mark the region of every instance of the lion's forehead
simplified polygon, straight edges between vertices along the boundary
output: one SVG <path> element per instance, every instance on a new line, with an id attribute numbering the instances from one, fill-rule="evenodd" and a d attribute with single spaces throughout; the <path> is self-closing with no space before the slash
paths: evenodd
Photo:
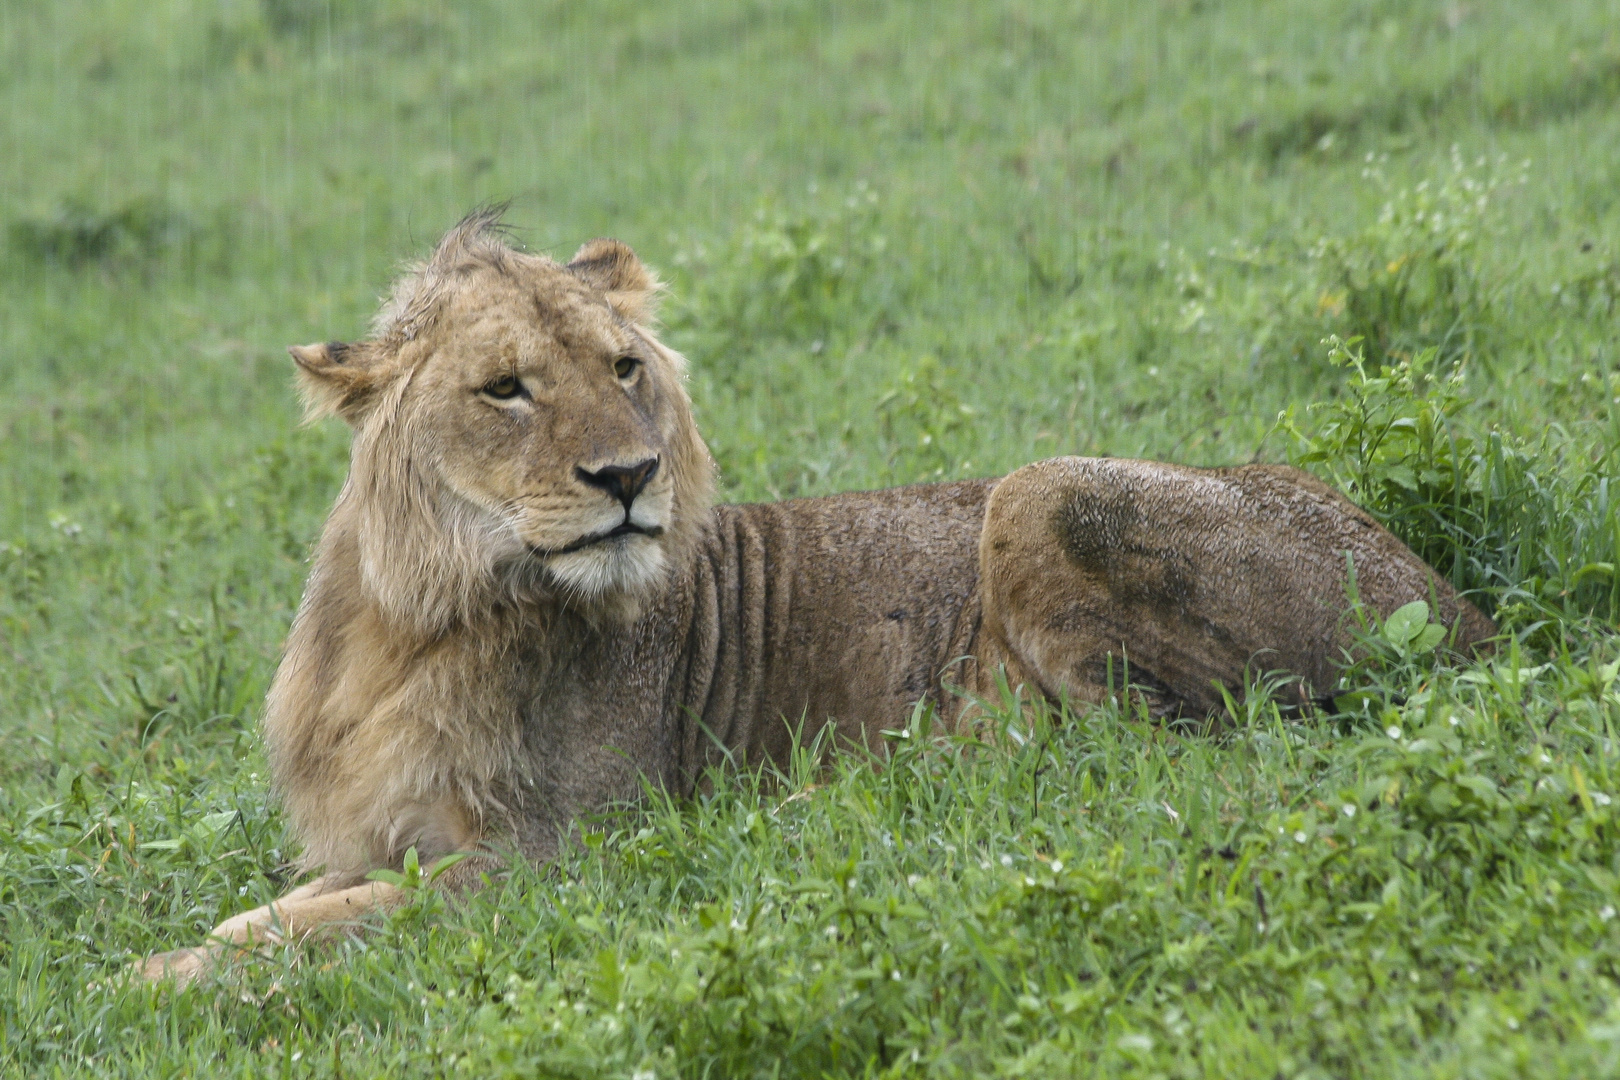
<path id="1" fill-rule="evenodd" d="M 505 287 L 464 291 L 446 311 L 436 327 L 442 345 L 468 345 L 476 355 L 496 350 L 502 359 L 509 361 L 587 354 L 594 355 L 623 348 L 633 341 L 633 335 L 601 297 L 574 283 L 540 281 L 528 288 L 505 282 Z"/>
<path id="2" fill-rule="evenodd" d="M 595 319 L 608 317 L 608 306 L 605 298 L 565 269 L 551 264 L 537 262 L 531 266 L 505 271 L 486 267 L 475 270 L 460 278 L 448 297 L 451 309 L 472 313 L 495 311 L 519 321 L 572 321 L 586 316 Z"/>

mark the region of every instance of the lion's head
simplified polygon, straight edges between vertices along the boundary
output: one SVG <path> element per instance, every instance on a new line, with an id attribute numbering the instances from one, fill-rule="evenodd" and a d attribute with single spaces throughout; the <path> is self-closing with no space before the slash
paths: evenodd
<path id="1" fill-rule="evenodd" d="M 352 526 L 364 587 L 389 617 L 433 634 L 479 614 L 489 603 L 548 597 L 595 613 L 635 611 L 691 550 L 710 499 L 713 464 L 692 420 L 681 357 L 658 341 L 649 327 L 660 284 L 629 248 L 616 240 L 589 241 L 567 265 L 508 246 L 495 211 L 474 213 L 448 232 L 427 261 L 408 267 L 377 317 L 367 341 L 293 347 L 310 415 L 338 414 L 355 428 L 350 477 L 334 515 Z"/>

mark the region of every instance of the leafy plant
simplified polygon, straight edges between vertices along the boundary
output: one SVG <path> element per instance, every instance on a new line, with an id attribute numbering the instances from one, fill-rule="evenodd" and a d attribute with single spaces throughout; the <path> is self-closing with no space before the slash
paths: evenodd
<path id="1" fill-rule="evenodd" d="M 1395 530 L 1425 558 L 1434 563 L 1453 553 L 1443 528 L 1458 523 L 1463 500 L 1472 495 L 1469 463 L 1474 441 L 1457 430 L 1454 419 L 1467 400 L 1464 371 L 1458 362 L 1442 368 L 1438 348 L 1432 347 L 1390 363 L 1369 366 L 1360 337 L 1344 341 L 1333 335 L 1326 340 L 1328 363 L 1346 374 L 1341 395 L 1306 408 L 1321 419 L 1308 435 L 1300 429 L 1292 406 L 1278 421 L 1300 446 L 1292 458 L 1298 465 L 1318 467 L 1332 483 Z M 1426 523 L 1442 528 L 1425 530 Z"/>
<path id="2" fill-rule="evenodd" d="M 1385 621 L 1381 629 L 1382 638 L 1401 655 L 1422 655 L 1433 651 L 1445 638 L 1446 630 L 1443 625 L 1431 622 L 1429 606 L 1425 601 L 1417 600 L 1397 608 Z"/>
<path id="3" fill-rule="evenodd" d="M 1369 364 L 1359 339 L 1326 341 L 1329 363 L 1346 375 L 1341 395 L 1305 410 L 1317 421 L 1307 429 L 1292 406 L 1279 417 L 1278 428 L 1292 437 L 1292 461 L 1317 471 L 1381 521 L 1460 587 L 1519 622 L 1591 614 L 1610 619 L 1620 610 L 1620 513 L 1607 476 L 1620 450 L 1620 441 L 1609 433 L 1595 450 L 1583 454 L 1559 428 L 1548 428 L 1536 441 L 1523 441 L 1497 431 L 1478 433 L 1464 419 L 1473 400 L 1460 361 L 1443 362 L 1438 346 L 1385 363 Z"/>
<path id="4" fill-rule="evenodd" d="M 1332 704 L 1339 712 L 1363 717 L 1380 712 L 1390 716 L 1389 709 L 1401 696 L 1400 685 L 1425 676 L 1445 660 L 1456 660 L 1455 654 L 1440 655 L 1449 633 L 1446 625 L 1431 621 L 1431 610 L 1427 601 L 1415 600 L 1399 607 L 1381 622 L 1361 605 L 1356 595 L 1354 570 L 1351 566 L 1350 591 L 1352 600 L 1350 633 L 1354 644 L 1345 656 Z"/>
<path id="5" fill-rule="evenodd" d="M 470 857 L 472 853 L 462 852 L 453 853 L 440 857 L 425 871 L 421 866 L 417 849 L 413 844 L 404 852 L 400 871 L 383 868 L 372 870 L 366 875 L 366 879 L 391 885 L 411 895 L 419 894 L 427 887 L 432 885 L 451 868 Z"/>

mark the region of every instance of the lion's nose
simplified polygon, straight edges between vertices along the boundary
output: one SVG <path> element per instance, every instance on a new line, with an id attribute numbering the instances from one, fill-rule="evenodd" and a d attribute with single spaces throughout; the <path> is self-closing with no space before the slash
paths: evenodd
<path id="1" fill-rule="evenodd" d="M 576 467 L 576 476 L 583 484 L 603 490 L 621 502 L 628 514 L 633 502 L 655 475 L 659 465 L 659 458 L 653 457 L 628 466 L 610 465 L 591 471 Z"/>

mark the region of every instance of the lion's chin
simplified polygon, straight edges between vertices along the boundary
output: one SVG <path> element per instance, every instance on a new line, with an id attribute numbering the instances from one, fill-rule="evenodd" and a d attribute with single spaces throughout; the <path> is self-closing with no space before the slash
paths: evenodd
<path id="1" fill-rule="evenodd" d="M 577 550 L 545 557 L 545 566 L 566 599 L 590 603 L 625 600 L 635 604 L 650 594 L 664 578 L 667 566 L 663 543 L 651 536 L 631 534 L 608 538 Z"/>

